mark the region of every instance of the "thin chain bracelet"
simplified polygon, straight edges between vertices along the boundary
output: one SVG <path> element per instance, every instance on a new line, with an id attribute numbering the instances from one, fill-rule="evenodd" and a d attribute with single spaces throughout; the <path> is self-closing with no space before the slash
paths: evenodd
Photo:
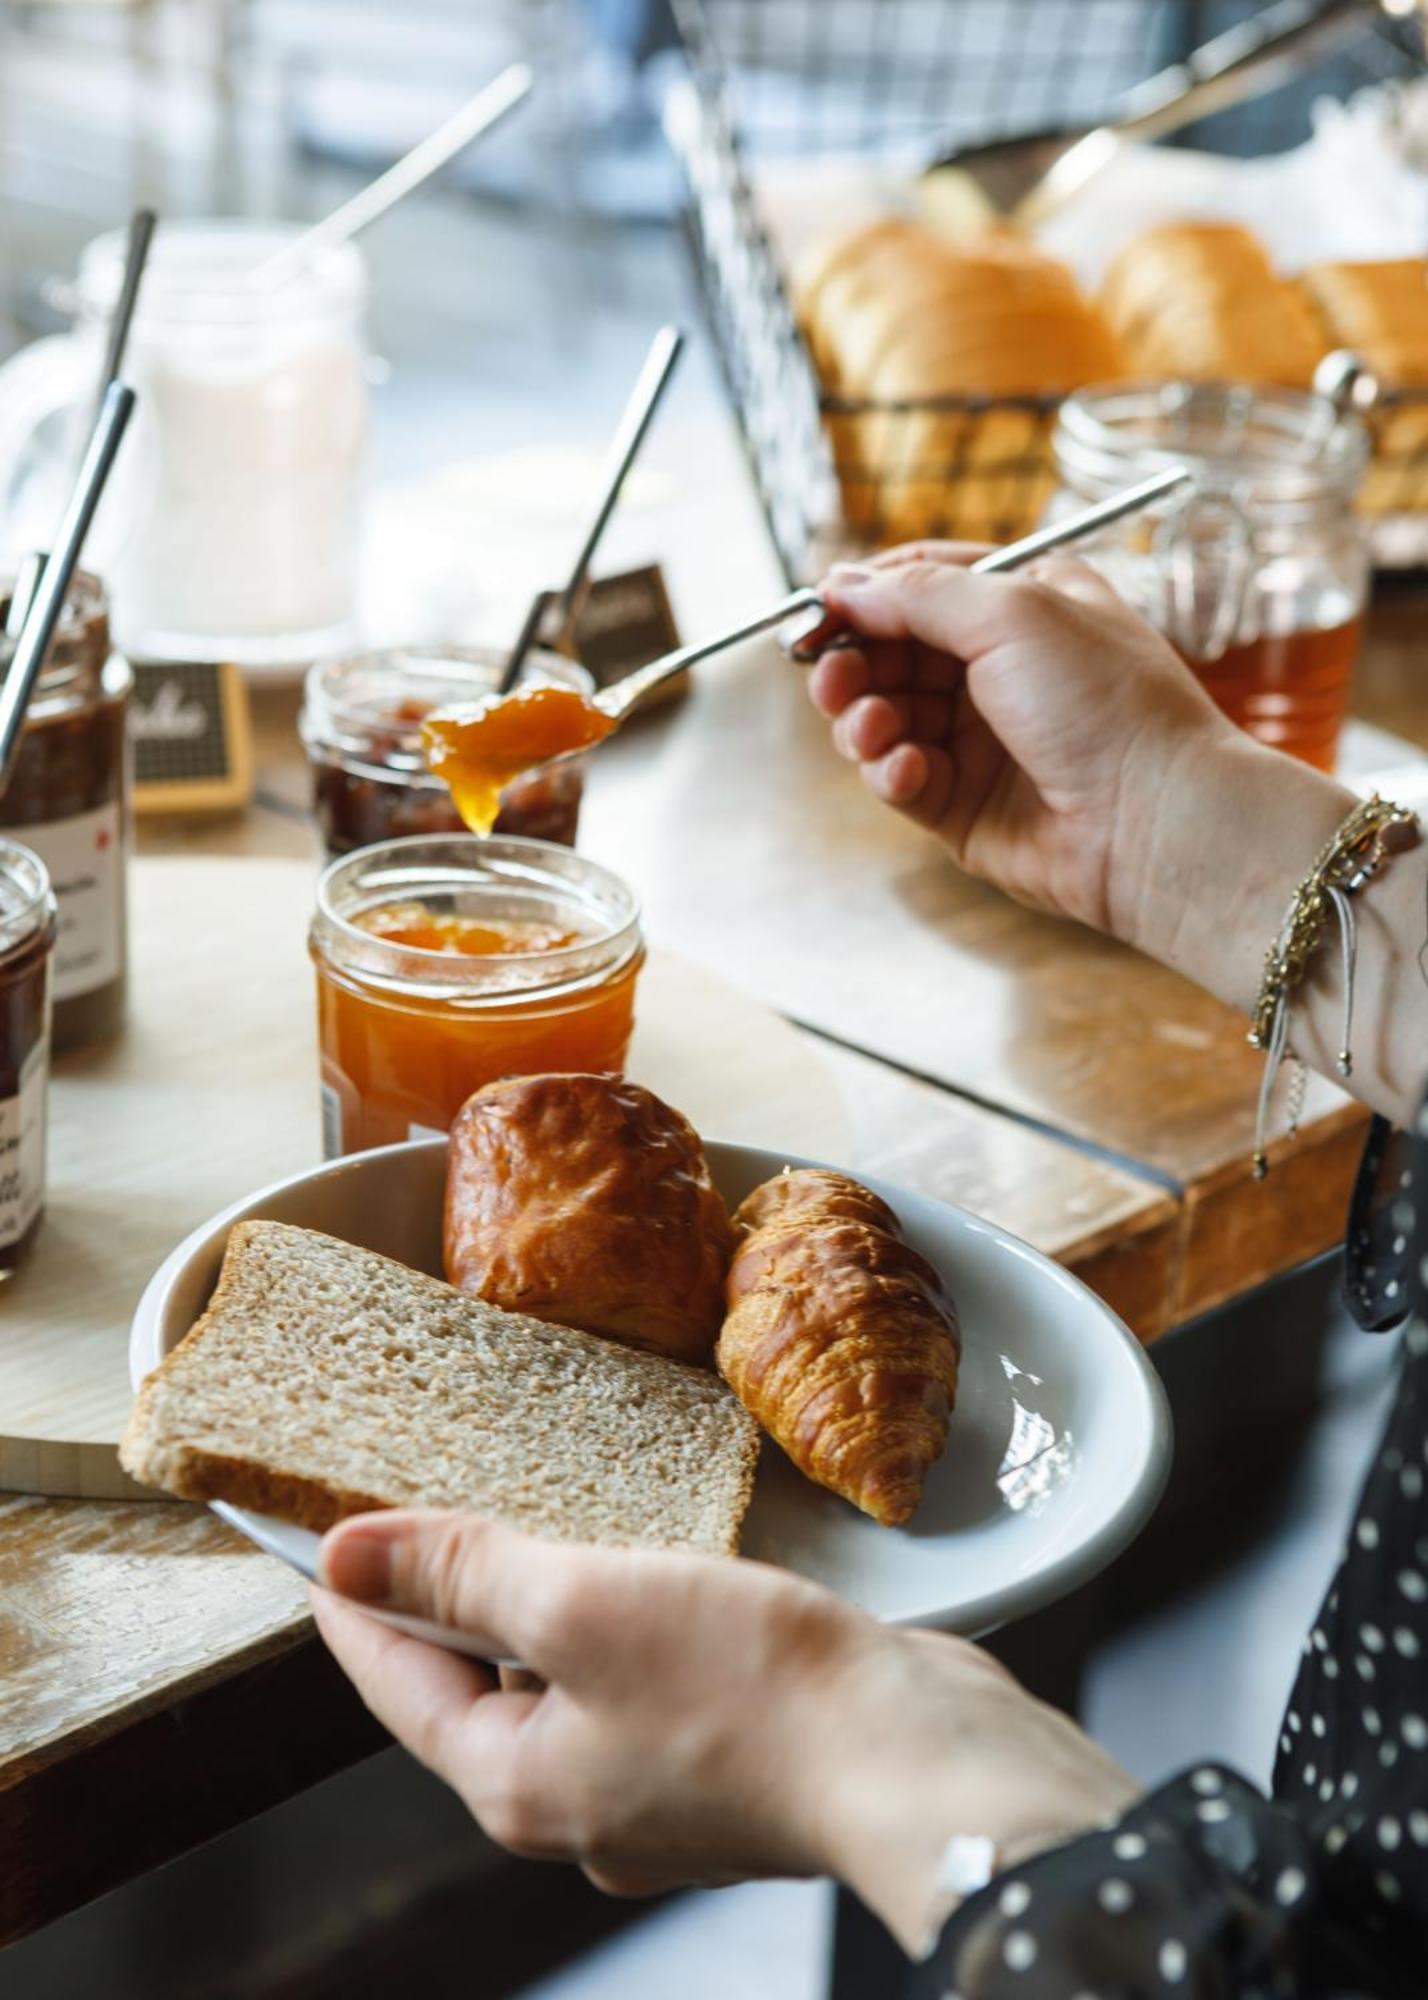
<path id="1" fill-rule="evenodd" d="M 1296 1063 L 1289 1131 L 1295 1133 L 1304 1094 L 1305 1072 L 1289 1048 L 1288 1033 L 1293 994 L 1304 981 L 1331 920 L 1337 919 L 1341 941 L 1344 1018 L 1337 1068 L 1344 1078 L 1352 1074 L 1352 1012 L 1357 949 L 1356 925 L 1351 900 L 1379 872 L 1391 856 L 1416 844 L 1420 825 L 1414 813 L 1375 794 L 1349 812 L 1296 889 L 1276 938 L 1269 949 L 1248 1035 L 1249 1044 L 1267 1055 L 1257 1114 L 1253 1166 L 1256 1180 L 1268 1173 L 1267 1128 L 1274 1085 L 1285 1057 Z"/>

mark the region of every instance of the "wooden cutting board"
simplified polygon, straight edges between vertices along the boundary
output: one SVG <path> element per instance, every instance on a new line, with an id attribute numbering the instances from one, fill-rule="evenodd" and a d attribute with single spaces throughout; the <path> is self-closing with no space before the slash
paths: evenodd
<path id="1" fill-rule="evenodd" d="M 210 1215 L 254 1190 L 319 1162 L 320 1150 L 312 970 L 304 946 L 316 879 L 312 867 L 295 860 L 140 857 L 131 873 L 132 1005 L 127 1029 L 114 1044 L 58 1062 L 51 1086 L 48 1210 L 31 1258 L 0 1294 L 0 1490 L 97 1498 L 136 1497 L 114 1454 L 130 1401 L 127 1359 L 128 1323 L 145 1283 L 169 1250 Z M 846 1159 L 850 1137 L 838 1091 L 804 1037 L 717 976 L 656 949 L 641 976 L 629 1072 L 680 1108 L 708 1135 Z"/>

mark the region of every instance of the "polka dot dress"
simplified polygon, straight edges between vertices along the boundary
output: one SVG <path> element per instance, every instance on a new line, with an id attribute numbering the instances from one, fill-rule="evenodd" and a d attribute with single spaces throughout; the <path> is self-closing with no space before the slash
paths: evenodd
<path id="1" fill-rule="evenodd" d="M 1019 1865 L 964 1902 L 907 1988 L 909 2000 L 1406 2000 L 1428 2000 L 1428 1196 L 1428 1155 L 1427 1106 L 1408 1141 L 1375 1124 L 1355 1200 L 1346 1268 L 1347 1295 L 1362 1324 L 1378 1329 L 1407 1319 L 1399 1394 L 1364 1489 L 1340 1567 L 1308 1637 L 1279 1740 L 1271 1801 L 1230 1770 L 1210 1765 L 1187 1772 L 1141 1801 L 1122 1821 Z"/>

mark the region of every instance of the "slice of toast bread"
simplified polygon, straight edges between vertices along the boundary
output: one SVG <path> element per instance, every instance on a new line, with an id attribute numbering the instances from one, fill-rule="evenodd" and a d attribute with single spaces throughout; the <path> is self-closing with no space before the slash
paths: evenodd
<path id="1" fill-rule="evenodd" d="M 221 1500 L 321 1531 L 348 1514 L 384 1506 L 464 1508 L 552 1539 L 733 1554 L 752 1489 L 759 1448 L 758 1427 L 714 1374 L 577 1331 L 510 1314 L 377 1254 L 290 1224 L 256 1221 L 235 1225 L 209 1309 L 139 1390 L 119 1455 L 133 1478 L 190 1500 Z"/>

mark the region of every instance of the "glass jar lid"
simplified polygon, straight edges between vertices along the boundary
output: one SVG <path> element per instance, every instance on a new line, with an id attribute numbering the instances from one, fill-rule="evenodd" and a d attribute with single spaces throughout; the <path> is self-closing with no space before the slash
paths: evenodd
<path id="1" fill-rule="evenodd" d="M 604 982 L 642 951 L 638 901 L 629 886 L 611 871 L 555 843 L 512 836 L 445 835 L 408 837 L 361 848 L 329 865 L 320 879 L 309 944 L 338 974 L 462 1006 L 500 1005 Z M 414 903 L 430 915 L 485 926 L 528 924 L 573 935 L 573 942 L 551 949 L 487 956 L 423 949 L 382 937 L 361 925 L 364 913 Z"/>
<path id="2" fill-rule="evenodd" d="M 340 759 L 349 768 L 373 775 L 400 773 L 412 780 L 444 788 L 444 781 L 429 773 L 421 744 L 421 722 L 435 707 L 477 700 L 494 691 L 508 655 L 500 649 L 475 647 L 435 646 L 396 648 L 318 661 L 307 671 L 299 732 L 308 751 Z M 594 694 L 596 685 L 587 668 L 543 648 L 530 654 L 521 685 L 537 682 Z"/>
<path id="3" fill-rule="evenodd" d="M 1291 513 L 1316 508 L 1327 499 L 1350 502 L 1362 478 L 1370 450 L 1364 423 L 1320 396 L 1284 389 L 1171 382 L 1119 385 L 1076 392 L 1063 402 L 1052 441 L 1057 461 L 1070 486 L 1087 498 L 1097 499 L 1177 462 L 1191 466 L 1201 490 L 1228 494 L 1246 511 Z"/>
<path id="4" fill-rule="evenodd" d="M 38 856 L 20 843 L 0 838 L 0 958 L 6 957 L 27 943 L 54 919 L 56 906 L 48 872 Z"/>

